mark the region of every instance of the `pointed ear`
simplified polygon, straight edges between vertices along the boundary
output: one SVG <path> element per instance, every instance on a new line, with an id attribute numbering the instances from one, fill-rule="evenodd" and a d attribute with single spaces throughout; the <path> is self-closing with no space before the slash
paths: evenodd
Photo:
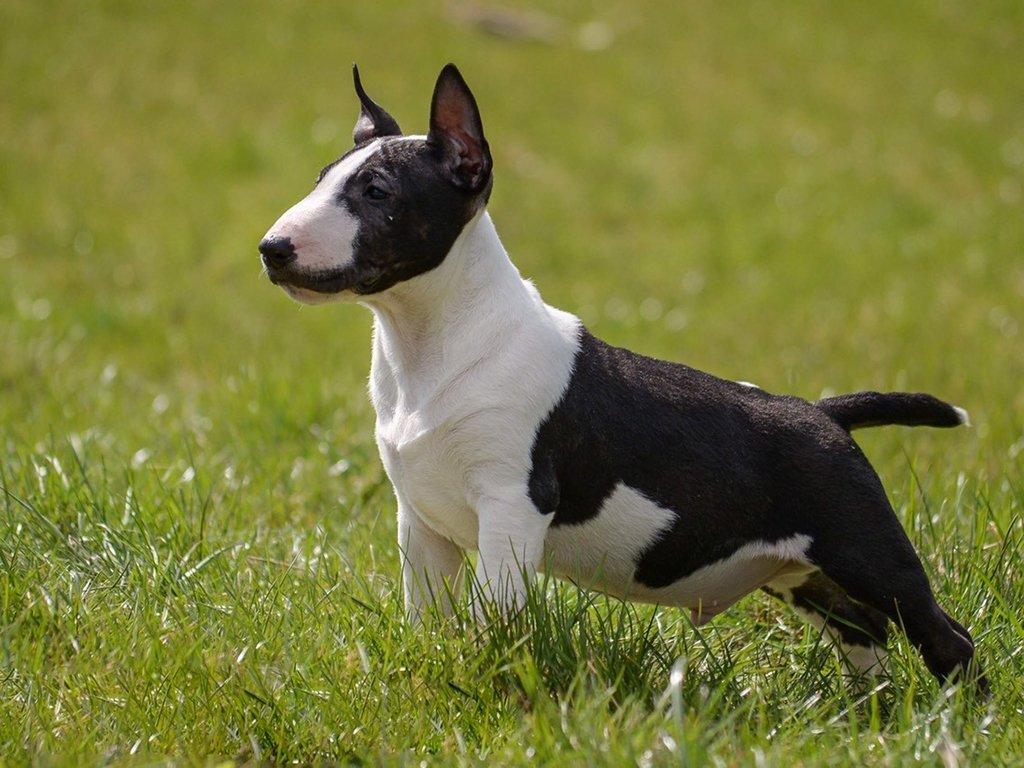
<path id="1" fill-rule="evenodd" d="M 361 113 L 355 125 L 353 133 L 354 142 L 358 144 L 384 136 L 402 135 L 401 129 L 393 117 L 369 98 L 362 86 L 357 66 L 353 64 L 353 74 L 355 89 L 361 103 Z"/>
<path id="2" fill-rule="evenodd" d="M 449 63 L 441 72 L 436 84 L 432 101 L 429 133 L 426 141 L 440 153 L 447 172 L 453 183 L 471 192 L 480 192 L 490 180 L 492 161 L 487 142 L 484 136 L 479 110 L 473 96 L 457 68 Z"/>

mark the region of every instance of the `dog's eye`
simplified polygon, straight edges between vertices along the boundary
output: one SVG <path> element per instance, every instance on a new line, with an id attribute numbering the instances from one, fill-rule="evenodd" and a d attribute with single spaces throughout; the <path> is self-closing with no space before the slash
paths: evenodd
<path id="1" fill-rule="evenodd" d="M 364 190 L 364 196 L 375 201 L 380 201 L 388 198 L 389 194 L 387 190 L 375 184 L 370 183 Z"/>

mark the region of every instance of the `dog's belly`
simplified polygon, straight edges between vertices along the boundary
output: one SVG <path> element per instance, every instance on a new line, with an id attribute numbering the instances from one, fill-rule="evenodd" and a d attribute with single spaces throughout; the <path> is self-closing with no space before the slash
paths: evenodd
<path id="1" fill-rule="evenodd" d="M 727 608 L 748 593 L 784 575 L 814 570 L 805 555 L 812 540 L 804 534 L 773 542 L 755 541 L 746 543 L 727 557 L 707 564 L 664 587 L 651 588 L 635 580 L 637 565 L 645 551 L 675 524 L 675 514 L 649 500 L 636 490 L 620 482 L 595 516 L 580 524 L 556 526 L 549 529 L 545 542 L 545 556 L 548 567 L 554 574 L 625 599 L 688 608 L 693 612 L 695 621 L 702 622 Z"/>

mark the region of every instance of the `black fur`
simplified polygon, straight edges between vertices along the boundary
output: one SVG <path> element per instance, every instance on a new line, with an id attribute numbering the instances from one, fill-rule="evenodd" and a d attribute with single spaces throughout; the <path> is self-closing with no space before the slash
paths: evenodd
<path id="1" fill-rule="evenodd" d="M 362 144 L 376 138 L 401 135 L 402 132 L 396 120 L 368 96 L 363 88 L 357 67 L 353 64 L 353 74 L 354 86 L 361 105 L 361 112 L 353 131 L 353 138 L 356 145 Z"/>
<path id="2" fill-rule="evenodd" d="M 835 409 L 727 381 L 679 364 L 649 358 L 606 344 L 582 329 L 573 372 L 564 395 L 536 431 L 528 487 L 531 499 L 541 514 L 553 514 L 552 526 L 571 526 L 592 519 L 620 481 L 676 515 L 674 526 L 640 556 L 633 578 L 651 588 L 668 585 L 730 555 L 748 542 L 773 542 L 802 533 L 813 540 L 807 556 L 821 572 L 793 593 L 795 602 L 823 614 L 841 636 L 863 645 L 884 637 L 885 618 L 902 625 L 934 674 L 944 680 L 971 667 L 974 651 L 970 635 L 937 605 L 918 557 L 895 516 L 875 472 L 847 431 L 859 419 L 841 420 L 853 414 L 874 413 L 879 399 L 854 396 Z M 882 409 L 883 419 L 899 417 L 899 410 Z M 978 686 L 985 689 L 985 677 L 973 666 Z"/>
<path id="3" fill-rule="evenodd" d="M 428 144 L 437 149 L 443 159 L 450 181 L 468 191 L 481 194 L 482 201 L 486 203 L 492 181 L 492 160 L 475 99 L 456 67 L 450 63 L 442 71 L 438 79 L 432 100 Z"/>
<path id="4" fill-rule="evenodd" d="M 805 611 L 819 614 L 833 634 L 837 635 L 846 645 L 873 646 L 884 646 L 888 632 L 889 622 L 886 615 L 866 605 L 852 600 L 846 592 L 819 571 L 811 575 L 803 584 L 793 589 L 791 601 L 793 605 Z M 766 586 L 763 591 L 782 599 L 781 594 Z"/>
<path id="5" fill-rule="evenodd" d="M 360 224 L 354 247 L 355 290 L 361 294 L 376 293 L 417 275 L 429 271 L 441 263 L 476 209 L 476 196 L 453 184 L 446 183 L 445 170 L 435 149 L 423 140 L 387 142 L 352 175 L 337 196 L 337 201 L 355 215 Z M 382 190 L 388 196 L 378 201 L 367 194 L 371 186 Z"/>
<path id="6" fill-rule="evenodd" d="M 572 525 L 593 518 L 620 481 L 677 515 L 677 525 L 645 554 L 637 567 L 636 580 L 650 587 L 664 586 L 734 552 L 750 541 L 774 541 L 800 533 L 814 535 L 820 526 L 829 524 L 830 509 L 852 491 L 871 498 L 883 493 L 870 466 L 848 434 L 821 409 L 799 398 L 777 396 L 710 375 L 683 365 L 650 358 L 610 346 L 583 330 L 572 378 L 562 399 L 537 430 L 529 485 L 531 497 L 540 511 L 554 513 L 553 525 Z"/>
<path id="7" fill-rule="evenodd" d="M 915 393 L 881 393 L 868 391 L 849 394 L 823 399 L 817 402 L 818 407 L 824 410 L 841 426 L 848 431 L 861 428 L 885 425 L 924 426 L 947 428 L 959 426 L 965 423 L 962 414 L 951 405 L 927 394 Z"/>

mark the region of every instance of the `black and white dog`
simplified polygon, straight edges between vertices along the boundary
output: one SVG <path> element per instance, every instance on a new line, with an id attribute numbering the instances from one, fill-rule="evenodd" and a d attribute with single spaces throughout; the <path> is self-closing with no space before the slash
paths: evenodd
<path id="1" fill-rule="evenodd" d="M 879 665 L 890 620 L 904 629 L 934 675 L 944 681 L 968 670 L 985 686 L 969 632 L 938 606 L 918 557 L 897 520 L 874 471 L 849 434 L 855 428 L 887 424 L 949 427 L 966 423 L 966 412 L 924 394 L 863 392 L 809 403 L 610 346 L 590 334 L 576 317 L 547 305 L 509 260 L 486 210 L 492 183 L 492 162 L 475 99 L 457 69 L 449 64 L 436 81 L 427 136 L 404 136 L 395 120 L 367 96 L 355 71 L 355 88 L 361 103 L 352 149 L 320 172 L 314 190 L 273 224 L 259 248 L 269 278 L 299 302 L 355 301 L 370 307 L 375 317 L 370 383 L 379 451 L 395 490 L 406 610 L 414 622 L 436 595 L 446 609 L 459 588 L 465 550 L 477 550 L 476 575 L 488 600 L 506 612 L 521 606 L 530 574 L 542 569 L 627 599 L 688 608 L 699 623 L 761 587 L 825 628 L 852 669 L 866 673 Z"/>

